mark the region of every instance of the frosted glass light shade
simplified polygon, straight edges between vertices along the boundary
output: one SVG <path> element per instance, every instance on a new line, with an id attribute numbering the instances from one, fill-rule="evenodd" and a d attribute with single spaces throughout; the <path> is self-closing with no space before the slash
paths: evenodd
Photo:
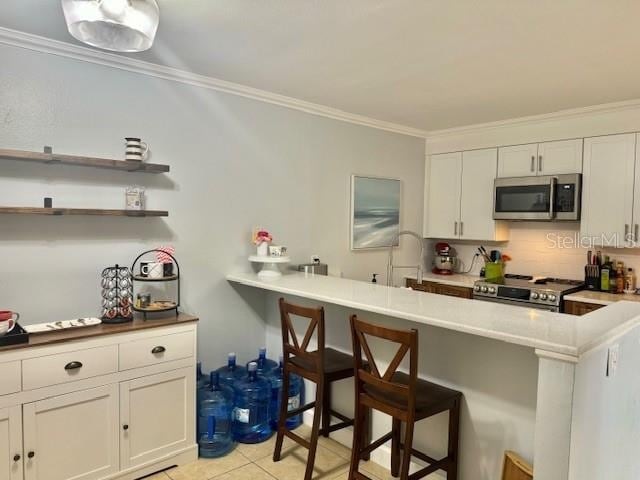
<path id="1" fill-rule="evenodd" d="M 153 44 L 159 21 L 159 10 L 156 0 L 62 0 L 62 5 L 69 33 L 78 40 L 89 45 L 112 51 L 125 52 L 137 52 L 149 49 Z"/>

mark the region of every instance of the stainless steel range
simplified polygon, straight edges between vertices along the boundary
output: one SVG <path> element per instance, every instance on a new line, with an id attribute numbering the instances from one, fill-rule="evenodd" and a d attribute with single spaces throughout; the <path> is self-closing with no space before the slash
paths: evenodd
<path id="1" fill-rule="evenodd" d="M 563 297 L 568 294 L 580 290 L 584 287 L 584 282 L 577 280 L 572 280 L 552 278 L 535 278 L 530 276 L 506 274 L 503 280 L 479 280 L 474 283 L 473 295 L 474 299 L 539 309 L 555 312 L 561 312 L 563 307 Z"/>

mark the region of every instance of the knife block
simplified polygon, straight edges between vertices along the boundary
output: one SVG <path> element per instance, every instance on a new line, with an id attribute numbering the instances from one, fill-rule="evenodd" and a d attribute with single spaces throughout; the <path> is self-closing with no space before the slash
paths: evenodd
<path id="1" fill-rule="evenodd" d="M 585 265 L 585 288 L 588 290 L 593 290 L 600 291 L 600 265 Z"/>

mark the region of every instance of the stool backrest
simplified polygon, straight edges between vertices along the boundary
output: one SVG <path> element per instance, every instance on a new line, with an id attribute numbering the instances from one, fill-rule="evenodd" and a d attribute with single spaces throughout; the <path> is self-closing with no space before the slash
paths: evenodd
<path id="1" fill-rule="evenodd" d="M 324 314 L 324 308 L 320 307 L 312 308 L 299 306 L 286 302 L 284 298 L 280 298 L 279 303 L 281 318 L 281 325 L 283 345 L 283 357 L 286 362 L 290 356 L 296 357 L 303 361 L 307 361 L 313 365 L 316 372 L 321 373 L 324 368 L 325 331 Z M 300 343 L 291 320 L 291 315 L 302 317 L 310 320 L 304 336 Z M 316 333 L 317 346 L 315 350 L 309 352 L 309 344 L 315 333 Z"/>
<path id="2" fill-rule="evenodd" d="M 366 394 L 366 386 L 393 397 L 396 402 L 400 400 L 406 410 L 412 412 L 415 408 L 415 396 L 417 377 L 418 353 L 417 345 L 418 337 L 418 330 L 398 330 L 372 324 L 359 320 L 355 314 L 350 317 L 355 366 L 356 388 L 357 395 Z M 376 338 L 399 345 L 398 349 L 385 372 L 381 373 L 378 368 L 377 364 L 365 335 Z M 407 353 L 409 356 L 409 378 L 408 383 L 395 382 L 393 377 Z M 367 362 L 366 369 L 363 361 L 363 354 Z"/>

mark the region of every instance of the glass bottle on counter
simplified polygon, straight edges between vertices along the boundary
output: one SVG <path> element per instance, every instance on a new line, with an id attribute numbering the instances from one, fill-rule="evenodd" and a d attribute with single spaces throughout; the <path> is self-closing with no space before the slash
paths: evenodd
<path id="1" fill-rule="evenodd" d="M 624 282 L 625 284 L 624 269 L 623 264 L 622 262 L 618 262 L 616 268 L 616 293 L 620 294 L 624 292 Z"/>
<path id="2" fill-rule="evenodd" d="M 266 379 L 257 375 L 258 366 L 256 362 L 249 362 L 247 377 L 237 380 L 234 384 L 234 405 L 233 433 L 235 440 L 244 443 L 259 443 L 269 438 L 272 432 L 270 420 L 271 383 Z"/>
<path id="3" fill-rule="evenodd" d="M 605 256 L 603 265 L 601 266 L 600 273 L 600 290 L 607 293 L 610 289 L 610 285 L 611 267 L 609 257 Z"/>
<path id="4" fill-rule="evenodd" d="M 635 293 L 636 287 L 636 278 L 634 274 L 633 269 L 629 267 L 625 276 L 624 292 L 627 293 Z"/>
<path id="5" fill-rule="evenodd" d="M 233 441 L 231 432 L 233 409 L 233 393 L 230 388 L 220 383 L 218 372 L 214 371 L 210 375 L 210 381 L 202 392 L 199 404 L 198 425 L 198 433 L 199 455 L 206 458 L 216 458 L 224 455 L 232 449 Z"/>

